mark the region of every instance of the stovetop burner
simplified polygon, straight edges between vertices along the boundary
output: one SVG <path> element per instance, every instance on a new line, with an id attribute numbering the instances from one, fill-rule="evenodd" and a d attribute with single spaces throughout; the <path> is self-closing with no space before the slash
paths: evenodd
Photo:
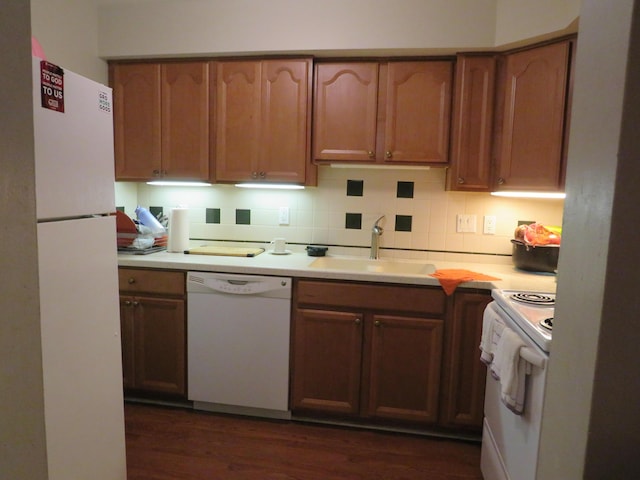
<path id="1" fill-rule="evenodd" d="M 551 332 L 553 328 L 553 323 L 554 317 L 550 317 L 542 320 L 539 324 L 541 327 Z"/>
<path id="2" fill-rule="evenodd" d="M 531 305 L 546 306 L 553 306 L 555 303 L 555 299 L 548 295 L 541 294 L 535 293 L 519 292 L 511 295 L 512 299 L 518 302 Z"/>

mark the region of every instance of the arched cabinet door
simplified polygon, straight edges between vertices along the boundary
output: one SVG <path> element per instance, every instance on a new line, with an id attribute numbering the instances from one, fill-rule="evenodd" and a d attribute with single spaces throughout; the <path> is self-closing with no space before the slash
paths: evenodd
<path id="1" fill-rule="evenodd" d="M 219 182 L 270 182 L 315 185 L 315 169 L 310 162 L 310 131 L 312 64 L 309 58 L 246 61 L 216 61 L 211 64 L 215 84 L 215 180 Z"/>
<path id="2" fill-rule="evenodd" d="M 563 189 L 564 173 L 564 144 L 566 136 L 566 124 L 571 41 L 564 41 L 505 55 L 498 100 L 501 106 L 498 112 L 500 136 L 497 145 L 497 167 L 494 182 L 496 190 L 523 190 L 556 191 Z"/>
<path id="3" fill-rule="evenodd" d="M 114 116 L 115 174 L 116 180 L 142 181 L 153 180 L 206 180 L 210 179 L 209 124 L 209 70 L 207 62 L 168 62 L 110 63 L 110 77 L 113 90 Z"/>
<path id="4" fill-rule="evenodd" d="M 392 164 L 444 164 L 448 162 L 448 152 L 453 62 L 447 61 L 410 61 L 317 63 L 315 73 L 314 136 L 313 159 L 319 163 L 334 162 Z"/>
<path id="5" fill-rule="evenodd" d="M 376 159 L 376 137 L 378 102 L 378 76 L 379 66 L 377 62 L 355 63 L 318 63 L 315 68 L 314 123 L 314 160 L 333 160 L 357 162 L 370 162 Z"/>

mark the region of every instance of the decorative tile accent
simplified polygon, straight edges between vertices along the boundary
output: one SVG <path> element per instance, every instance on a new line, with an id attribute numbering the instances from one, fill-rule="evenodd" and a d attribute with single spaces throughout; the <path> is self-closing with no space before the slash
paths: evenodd
<path id="1" fill-rule="evenodd" d="M 363 188 L 364 180 L 347 180 L 347 196 L 363 196 Z"/>
<path id="2" fill-rule="evenodd" d="M 206 208 L 206 217 L 205 222 L 209 224 L 220 224 L 221 216 L 221 212 L 220 208 Z"/>
<path id="3" fill-rule="evenodd" d="M 395 215 L 395 231 L 411 232 L 412 228 L 412 216 L 408 215 Z"/>
<path id="4" fill-rule="evenodd" d="M 402 181 L 397 181 L 397 198 L 414 198 L 414 182 Z"/>
<path id="5" fill-rule="evenodd" d="M 345 229 L 361 229 L 362 221 L 362 213 L 346 213 L 345 218 Z"/>
<path id="6" fill-rule="evenodd" d="M 236 224 L 239 225 L 250 225 L 251 210 L 247 209 L 236 209 Z"/>
<path id="7" fill-rule="evenodd" d="M 163 214 L 163 207 L 155 206 L 150 206 L 149 208 L 149 212 L 157 219 L 161 217 Z"/>

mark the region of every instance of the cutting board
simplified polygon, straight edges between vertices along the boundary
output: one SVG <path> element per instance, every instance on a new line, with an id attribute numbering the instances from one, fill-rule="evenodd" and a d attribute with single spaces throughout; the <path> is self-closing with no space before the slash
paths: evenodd
<path id="1" fill-rule="evenodd" d="M 236 247 L 214 246 L 202 246 L 200 247 L 195 247 L 185 251 L 186 254 L 210 255 L 225 256 L 248 257 L 254 257 L 265 251 L 264 248 L 246 247 Z"/>

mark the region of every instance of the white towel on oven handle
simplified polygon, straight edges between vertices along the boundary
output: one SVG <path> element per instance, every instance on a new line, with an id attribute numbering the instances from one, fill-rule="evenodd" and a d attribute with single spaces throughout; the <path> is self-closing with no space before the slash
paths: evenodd
<path id="1" fill-rule="evenodd" d="M 482 332 L 480 346 L 481 354 L 480 359 L 485 365 L 490 366 L 493 360 L 494 356 L 504 325 L 498 314 L 489 306 L 484 310 L 483 317 Z"/>
<path id="2" fill-rule="evenodd" d="M 501 397 L 504 404 L 515 413 L 519 415 L 524 412 L 525 386 L 526 384 L 526 361 L 520 357 L 520 350 L 526 345 L 518 334 L 508 327 L 503 327 L 497 346 L 491 366 L 492 374 L 499 379 L 501 386 Z"/>

